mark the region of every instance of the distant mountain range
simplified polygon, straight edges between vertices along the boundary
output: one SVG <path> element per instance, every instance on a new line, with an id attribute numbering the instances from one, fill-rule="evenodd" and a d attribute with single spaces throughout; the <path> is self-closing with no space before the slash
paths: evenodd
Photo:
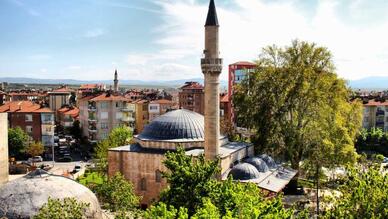
<path id="1" fill-rule="evenodd" d="M 25 84 L 66 84 L 71 85 L 88 84 L 97 83 L 108 84 L 108 85 L 114 82 L 111 80 L 85 80 L 63 79 L 41 79 L 37 78 L 15 77 L 0 77 L 0 82 L 16 83 Z M 373 77 L 367 77 L 362 79 L 356 80 L 348 80 L 348 84 L 351 88 L 356 89 L 388 89 L 388 76 L 377 76 Z M 182 86 L 185 82 L 189 81 L 193 81 L 198 82 L 202 84 L 204 83 L 203 78 L 192 78 L 190 79 L 175 80 L 165 81 L 158 81 L 154 80 L 150 81 L 134 80 L 120 80 L 119 83 L 123 85 L 137 85 L 160 86 L 177 87 Z M 221 87 L 226 88 L 228 83 L 227 81 L 221 80 Z"/>
<path id="2" fill-rule="evenodd" d="M 4 77 L 0 78 L 0 82 L 16 83 L 25 84 L 65 84 L 69 85 L 90 84 L 96 83 L 109 84 L 113 84 L 113 80 L 85 80 L 63 79 L 45 79 L 18 77 Z M 119 83 L 123 85 L 146 85 L 163 86 L 167 86 L 176 87 L 184 85 L 185 82 L 192 81 L 198 82 L 202 84 L 204 83 L 203 78 L 192 78 L 190 79 L 175 80 L 165 81 L 153 81 L 131 80 L 120 80 Z M 227 81 L 221 81 L 221 87 L 227 87 Z"/>

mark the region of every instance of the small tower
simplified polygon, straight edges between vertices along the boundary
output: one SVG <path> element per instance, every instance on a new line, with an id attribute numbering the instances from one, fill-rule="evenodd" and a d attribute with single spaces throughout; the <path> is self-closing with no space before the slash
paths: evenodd
<path id="1" fill-rule="evenodd" d="M 115 70 L 114 79 L 114 92 L 118 92 L 118 76 L 117 69 Z"/>
<path id="2" fill-rule="evenodd" d="M 219 97 L 219 76 L 222 71 L 222 60 L 219 56 L 219 25 L 214 0 L 210 0 L 209 8 L 205 26 L 205 43 L 204 58 L 201 59 L 201 66 L 205 81 L 205 153 L 206 159 L 211 160 L 215 159 L 219 153 L 220 141 L 220 114 L 219 106 L 220 102 Z"/>

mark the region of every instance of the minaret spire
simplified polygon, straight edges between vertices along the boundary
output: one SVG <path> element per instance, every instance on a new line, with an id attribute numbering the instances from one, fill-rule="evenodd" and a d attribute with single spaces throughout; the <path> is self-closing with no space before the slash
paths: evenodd
<path id="1" fill-rule="evenodd" d="M 218 20 L 217 13 L 215 5 L 214 0 L 211 0 L 209 6 L 208 14 L 207 17 L 205 26 L 219 26 Z"/>
<path id="2" fill-rule="evenodd" d="M 210 0 L 209 9 L 205 26 L 205 42 L 204 57 L 201 61 L 201 66 L 205 81 L 205 153 L 205 157 L 209 160 L 214 160 L 219 155 L 220 139 L 220 111 L 219 107 L 220 103 L 219 96 L 219 76 L 222 70 L 222 60 L 219 56 L 219 25 L 214 0 Z"/>
<path id="3" fill-rule="evenodd" d="M 116 68 L 114 75 L 114 92 L 118 92 L 118 75 L 117 70 Z"/>

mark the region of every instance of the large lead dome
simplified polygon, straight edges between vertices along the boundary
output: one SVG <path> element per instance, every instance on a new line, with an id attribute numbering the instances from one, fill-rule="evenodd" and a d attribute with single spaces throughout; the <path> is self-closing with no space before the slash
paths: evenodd
<path id="1" fill-rule="evenodd" d="M 204 141 L 204 117 L 200 114 L 187 110 L 181 109 L 172 111 L 158 117 L 149 124 L 145 128 L 142 133 L 138 137 L 139 139 L 147 141 L 163 141 L 183 139 L 187 140 L 198 141 Z"/>

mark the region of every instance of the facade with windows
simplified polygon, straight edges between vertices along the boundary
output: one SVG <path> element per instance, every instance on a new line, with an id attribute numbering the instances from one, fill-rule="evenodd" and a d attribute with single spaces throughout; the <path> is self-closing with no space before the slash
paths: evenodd
<path id="1" fill-rule="evenodd" d="M 149 120 L 150 122 L 161 115 L 162 115 L 173 108 L 174 103 L 172 101 L 164 99 L 160 99 L 160 100 L 151 101 L 148 106 Z"/>
<path id="2" fill-rule="evenodd" d="M 83 135 L 88 137 L 89 141 L 93 143 L 97 143 L 99 141 L 107 138 L 111 130 L 119 126 L 124 126 L 128 127 L 134 131 L 135 125 L 135 116 L 134 118 L 135 111 L 134 107 L 130 103 L 131 101 L 123 96 L 111 93 L 106 92 L 95 96 L 91 96 L 85 97 L 79 100 L 79 119 L 82 127 Z"/>
<path id="3" fill-rule="evenodd" d="M 205 102 L 204 95 L 204 86 L 197 82 L 186 82 L 185 85 L 180 88 L 179 97 L 179 106 L 181 109 L 185 109 L 199 113 L 203 115 L 204 115 L 204 100 Z"/>
<path id="4" fill-rule="evenodd" d="M 237 116 L 233 106 L 233 99 L 234 89 L 237 84 L 239 84 L 251 74 L 255 71 L 256 67 L 256 64 L 249 62 L 244 61 L 240 61 L 229 65 L 228 86 L 228 98 L 229 96 L 228 104 L 229 114 L 224 117 L 230 118 L 230 122 L 239 126 Z"/>
<path id="5" fill-rule="evenodd" d="M 363 128 L 368 129 L 375 128 L 379 128 L 385 131 L 388 131 L 388 102 L 381 102 L 374 100 L 369 100 L 368 102 L 363 105 L 363 123 L 362 121 Z"/>
<path id="6" fill-rule="evenodd" d="M 40 141 L 43 145 L 48 147 L 53 146 L 54 142 L 54 112 L 50 109 L 30 101 L 14 101 L 12 102 L 8 102 L 1 106 L 0 107 L 0 112 L 4 112 L 8 113 L 9 126 L 12 128 L 20 127 L 23 130 L 30 136 L 32 141 Z"/>

